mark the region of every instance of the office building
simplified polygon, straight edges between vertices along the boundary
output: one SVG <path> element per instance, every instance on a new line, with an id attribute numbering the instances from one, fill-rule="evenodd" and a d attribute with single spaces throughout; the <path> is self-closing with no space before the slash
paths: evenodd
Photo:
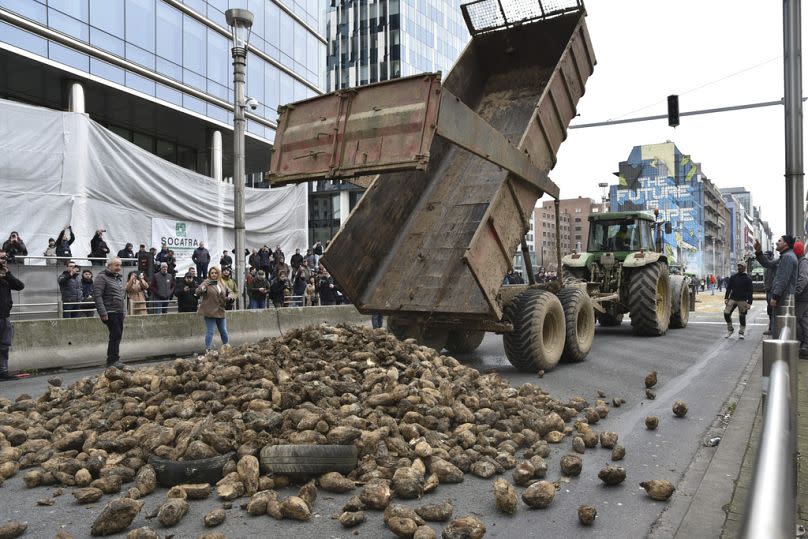
<path id="1" fill-rule="evenodd" d="M 232 175 L 233 76 L 230 33 L 223 13 L 230 7 L 248 8 L 254 15 L 247 65 L 247 95 L 259 101 L 256 109 L 247 111 L 246 164 L 249 185 L 261 185 L 263 172 L 268 170 L 279 105 L 322 93 L 326 40 L 319 32 L 324 11 L 317 0 L 89 0 L 0 0 L 0 97 L 52 108 L 84 112 L 122 137 L 173 163 L 219 179 Z"/>
<path id="2" fill-rule="evenodd" d="M 588 218 L 591 213 L 597 213 L 601 205 L 590 198 L 582 197 L 570 199 L 563 199 L 559 201 L 559 222 L 560 230 L 556 230 L 554 200 L 547 200 L 534 210 L 536 258 L 533 264 L 542 267 L 549 271 L 556 271 L 557 265 L 556 242 L 560 242 L 562 257 L 574 251 L 580 252 L 586 250 L 589 231 L 589 225 Z"/>

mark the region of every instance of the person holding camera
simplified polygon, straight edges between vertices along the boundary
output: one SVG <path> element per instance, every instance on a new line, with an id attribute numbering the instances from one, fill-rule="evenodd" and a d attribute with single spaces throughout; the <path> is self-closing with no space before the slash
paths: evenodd
<path id="1" fill-rule="evenodd" d="M 81 303 L 83 299 L 83 291 L 78 268 L 75 262 L 71 260 L 65 263 L 65 269 L 57 279 L 57 281 L 61 294 L 63 306 L 63 318 L 76 318 L 80 317 Z"/>
<path id="2" fill-rule="evenodd" d="M 24 284 L 12 275 L 8 267 L 8 258 L 5 250 L 0 250 L 0 381 L 6 381 L 19 379 L 16 375 L 9 374 L 8 369 L 8 365 L 10 350 L 12 343 L 14 332 L 10 314 L 13 303 L 11 291 L 20 291 L 24 289 Z"/>
<path id="3" fill-rule="evenodd" d="M 57 237 L 56 242 L 56 257 L 72 257 L 71 246 L 75 240 L 75 236 L 73 233 L 71 224 L 67 224 Z"/>
<path id="4" fill-rule="evenodd" d="M 104 260 L 93 260 L 91 265 L 96 265 L 103 266 L 110 251 L 109 247 L 103 238 L 103 234 L 107 231 L 104 229 L 97 229 L 94 236 L 91 240 L 90 245 L 90 258 L 101 259 Z"/>
<path id="5" fill-rule="evenodd" d="M 134 315 L 147 315 L 147 310 L 145 293 L 149 288 L 149 284 L 145 277 L 145 273 L 134 271 L 129 271 L 125 288 L 128 297 L 129 309 L 129 314 Z"/>
<path id="6" fill-rule="evenodd" d="M 12 263 L 16 262 L 16 257 L 19 256 L 23 257 L 28 255 L 28 251 L 22 239 L 16 231 L 13 231 L 3 245 L 2 249 L 6 254 L 8 263 Z"/>
<path id="7" fill-rule="evenodd" d="M 124 266 L 135 266 L 136 262 L 135 260 L 136 256 L 133 250 L 133 243 L 126 243 L 125 247 L 117 252 L 117 256 L 122 259 Z"/>
<path id="8" fill-rule="evenodd" d="M 292 293 L 295 298 L 294 305 L 299 307 L 303 306 L 303 301 L 306 291 L 306 289 L 310 275 L 305 260 L 301 259 L 301 263 L 295 270 L 295 277 L 292 284 L 293 286 Z"/>
<path id="9" fill-rule="evenodd" d="M 195 293 L 197 285 L 193 275 L 189 272 L 187 272 L 182 280 L 178 280 L 175 290 L 175 295 L 177 299 L 178 311 L 180 313 L 196 312 L 198 308 L 198 299 Z"/>
<path id="10" fill-rule="evenodd" d="M 255 278 L 251 282 L 248 287 L 249 299 L 250 297 L 249 309 L 265 309 L 266 307 L 267 298 L 270 288 L 270 284 L 266 278 L 266 274 L 263 270 L 259 270 Z"/>
<path id="11" fill-rule="evenodd" d="M 195 293 L 201 300 L 197 312 L 204 318 L 206 326 L 205 347 L 207 351 L 212 349 L 214 330 L 217 329 L 221 338 L 223 346 L 228 344 L 229 340 L 226 321 L 226 306 L 232 300 L 230 291 L 220 280 L 221 273 L 218 267 L 213 266 L 209 270 L 206 278 L 197 288 Z"/>
<path id="12" fill-rule="evenodd" d="M 119 349 L 122 338 L 124 323 L 124 319 L 126 315 L 126 302 L 125 291 L 121 273 L 122 262 L 120 258 L 115 257 L 108 262 L 105 270 L 99 273 L 94 281 L 93 295 L 97 311 L 103 323 L 107 326 L 109 333 L 109 339 L 107 351 L 106 367 L 124 368 L 124 364 L 120 361 Z"/>

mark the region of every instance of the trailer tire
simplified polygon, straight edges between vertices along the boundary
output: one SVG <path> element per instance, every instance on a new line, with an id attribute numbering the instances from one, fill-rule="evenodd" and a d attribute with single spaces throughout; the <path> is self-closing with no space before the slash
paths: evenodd
<path id="1" fill-rule="evenodd" d="M 483 340 L 485 335 L 485 331 L 473 330 L 468 330 L 459 329 L 449 331 L 445 349 L 454 354 L 460 354 L 471 353 L 479 347 Z"/>
<path id="2" fill-rule="evenodd" d="M 304 445 L 268 445 L 261 449 L 259 462 L 261 470 L 271 473 L 280 474 L 305 475 L 318 475 L 334 471 L 347 474 L 357 467 L 358 449 L 353 445 Z"/>
<path id="3" fill-rule="evenodd" d="M 678 275 L 674 275 L 670 277 L 672 294 L 671 309 L 670 327 L 677 329 L 685 328 L 689 322 L 690 300 L 690 289 L 684 276 Z"/>
<path id="4" fill-rule="evenodd" d="M 603 327 L 616 327 L 621 325 L 624 317 L 622 313 L 617 315 L 613 315 L 608 313 L 598 313 L 596 316 L 599 324 Z"/>
<path id="5" fill-rule="evenodd" d="M 635 334 L 643 336 L 660 336 L 666 333 L 670 324 L 671 302 L 671 292 L 670 281 L 667 264 L 663 262 L 656 262 L 633 270 L 630 277 L 629 294 L 629 303 L 631 323 L 634 329 Z"/>
<path id="6" fill-rule="evenodd" d="M 594 340 L 595 324 L 595 317 L 591 299 L 584 289 L 572 287 L 565 287 L 559 292 L 558 297 L 564 310 L 566 334 L 564 350 L 561 357 L 561 362 L 579 362 L 584 360 L 590 351 Z"/>
<path id="7" fill-rule="evenodd" d="M 564 310 L 558 297 L 546 290 L 535 288 L 530 288 L 516 297 L 505 309 L 505 318 L 513 324 L 513 331 L 503 335 L 503 342 L 507 358 L 513 366 L 522 371 L 533 372 L 540 370 L 549 371 L 557 365 L 563 352 L 566 334 L 565 327 Z"/>

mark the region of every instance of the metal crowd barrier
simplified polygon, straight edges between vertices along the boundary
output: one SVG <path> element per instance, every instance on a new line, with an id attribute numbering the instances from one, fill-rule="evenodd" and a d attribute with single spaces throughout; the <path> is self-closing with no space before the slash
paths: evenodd
<path id="1" fill-rule="evenodd" d="M 794 299 L 791 295 L 778 307 L 776 319 L 776 339 L 763 340 L 764 416 L 758 451 L 747 501 L 741 535 L 744 539 L 771 538 L 793 538 L 797 535 L 796 514 L 797 479 L 797 366 L 799 359 L 799 343 L 796 339 L 796 323 Z"/>

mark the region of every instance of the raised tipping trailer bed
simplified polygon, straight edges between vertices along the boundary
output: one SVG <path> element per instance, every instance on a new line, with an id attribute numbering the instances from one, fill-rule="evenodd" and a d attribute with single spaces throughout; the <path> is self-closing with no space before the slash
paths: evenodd
<path id="1" fill-rule="evenodd" d="M 536 201 L 546 193 L 558 199 L 559 189 L 548 177 L 595 62 L 580 0 L 511 3 L 511 12 L 496 0 L 484 0 L 461 6 L 473 37 L 442 85 L 438 74 L 427 74 L 342 91 L 289 105 L 281 110 L 270 175 L 273 185 L 318 179 L 360 178 L 370 185 L 342 229 L 330 243 L 322 262 L 360 311 L 390 314 L 402 335 L 409 333 L 439 347 L 444 329 L 512 331 L 515 325 L 505 311 L 515 292 L 503 289 L 502 280 L 527 230 Z"/>

